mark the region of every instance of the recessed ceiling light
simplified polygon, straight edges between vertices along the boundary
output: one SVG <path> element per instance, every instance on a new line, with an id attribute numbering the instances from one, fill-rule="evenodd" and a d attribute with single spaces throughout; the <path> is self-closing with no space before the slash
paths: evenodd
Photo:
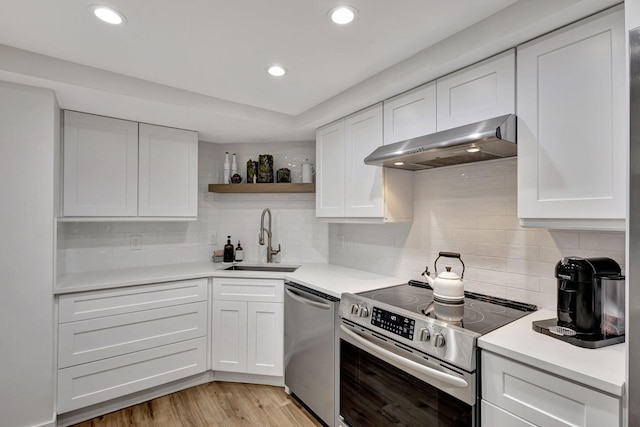
<path id="1" fill-rule="evenodd" d="M 280 77 L 285 75 L 286 74 L 286 70 L 284 68 L 280 66 L 274 65 L 275 66 L 270 66 L 267 70 L 267 71 L 271 76 Z"/>
<path id="2" fill-rule="evenodd" d="M 342 25 L 348 24 L 354 20 L 356 16 L 356 10 L 349 6 L 339 6 L 334 8 L 330 12 L 330 16 L 332 21 L 337 24 Z"/>
<path id="3" fill-rule="evenodd" d="M 99 5 L 91 5 L 90 8 L 95 16 L 104 22 L 115 25 L 121 24 L 125 22 L 125 18 L 123 14 L 111 8 Z"/>

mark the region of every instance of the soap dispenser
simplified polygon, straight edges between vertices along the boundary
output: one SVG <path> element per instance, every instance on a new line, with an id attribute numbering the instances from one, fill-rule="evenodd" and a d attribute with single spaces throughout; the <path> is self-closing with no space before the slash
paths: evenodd
<path id="1" fill-rule="evenodd" d="M 243 261 L 243 252 L 244 252 L 242 247 L 240 241 L 238 241 L 238 244 L 235 250 L 235 260 L 236 262 L 240 262 Z"/>
<path id="2" fill-rule="evenodd" d="M 234 248 L 230 240 L 230 236 L 228 236 L 228 239 L 227 244 L 224 245 L 223 260 L 223 262 L 228 263 L 232 263 L 234 260 Z"/>

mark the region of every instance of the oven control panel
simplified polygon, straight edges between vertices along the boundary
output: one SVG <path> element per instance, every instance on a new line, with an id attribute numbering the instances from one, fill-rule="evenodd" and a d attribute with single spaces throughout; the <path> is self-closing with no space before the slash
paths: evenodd
<path id="1" fill-rule="evenodd" d="M 371 319 L 371 324 L 400 336 L 409 340 L 413 340 L 415 325 L 415 320 L 402 316 L 374 306 L 373 309 Z"/>

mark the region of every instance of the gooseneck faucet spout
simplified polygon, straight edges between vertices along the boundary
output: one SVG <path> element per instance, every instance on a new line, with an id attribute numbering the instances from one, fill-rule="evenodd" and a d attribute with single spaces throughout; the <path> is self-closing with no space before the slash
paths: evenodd
<path id="1" fill-rule="evenodd" d="M 273 250 L 272 245 L 271 217 L 271 212 L 269 208 L 265 208 L 262 213 L 261 218 L 260 230 L 259 237 L 259 245 L 265 245 L 264 237 L 265 231 L 268 239 L 267 244 L 267 263 L 273 263 L 273 255 L 278 254 L 281 250 L 280 243 L 277 250 Z M 268 214 L 268 228 L 265 228 L 264 224 L 265 214 Z"/>

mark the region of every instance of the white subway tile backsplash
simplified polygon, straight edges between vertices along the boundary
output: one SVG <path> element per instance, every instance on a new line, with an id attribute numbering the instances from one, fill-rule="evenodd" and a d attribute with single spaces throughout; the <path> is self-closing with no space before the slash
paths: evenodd
<path id="1" fill-rule="evenodd" d="M 624 260 L 624 233 L 580 231 L 555 231 L 521 228 L 517 216 L 517 160 L 513 158 L 503 160 L 422 171 L 414 173 L 414 220 L 405 231 L 404 248 L 396 253 L 398 238 L 392 246 L 388 230 L 400 234 L 392 225 L 371 226 L 375 229 L 364 229 L 354 225 L 329 225 L 329 260 L 333 263 L 405 278 L 419 279 L 425 265 L 431 270 L 439 251 L 460 252 L 467 268 L 465 274 L 465 289 L 491 295 L 531 303 L 549 309 L 556 308 L 556 294 L 555 263 L 564 256 L 574 255 L 586 257 L 601 256 L 611 257 L 622 264 Z M 349 245 L 348 241 L 368 243 L 366 245 Z"/>

